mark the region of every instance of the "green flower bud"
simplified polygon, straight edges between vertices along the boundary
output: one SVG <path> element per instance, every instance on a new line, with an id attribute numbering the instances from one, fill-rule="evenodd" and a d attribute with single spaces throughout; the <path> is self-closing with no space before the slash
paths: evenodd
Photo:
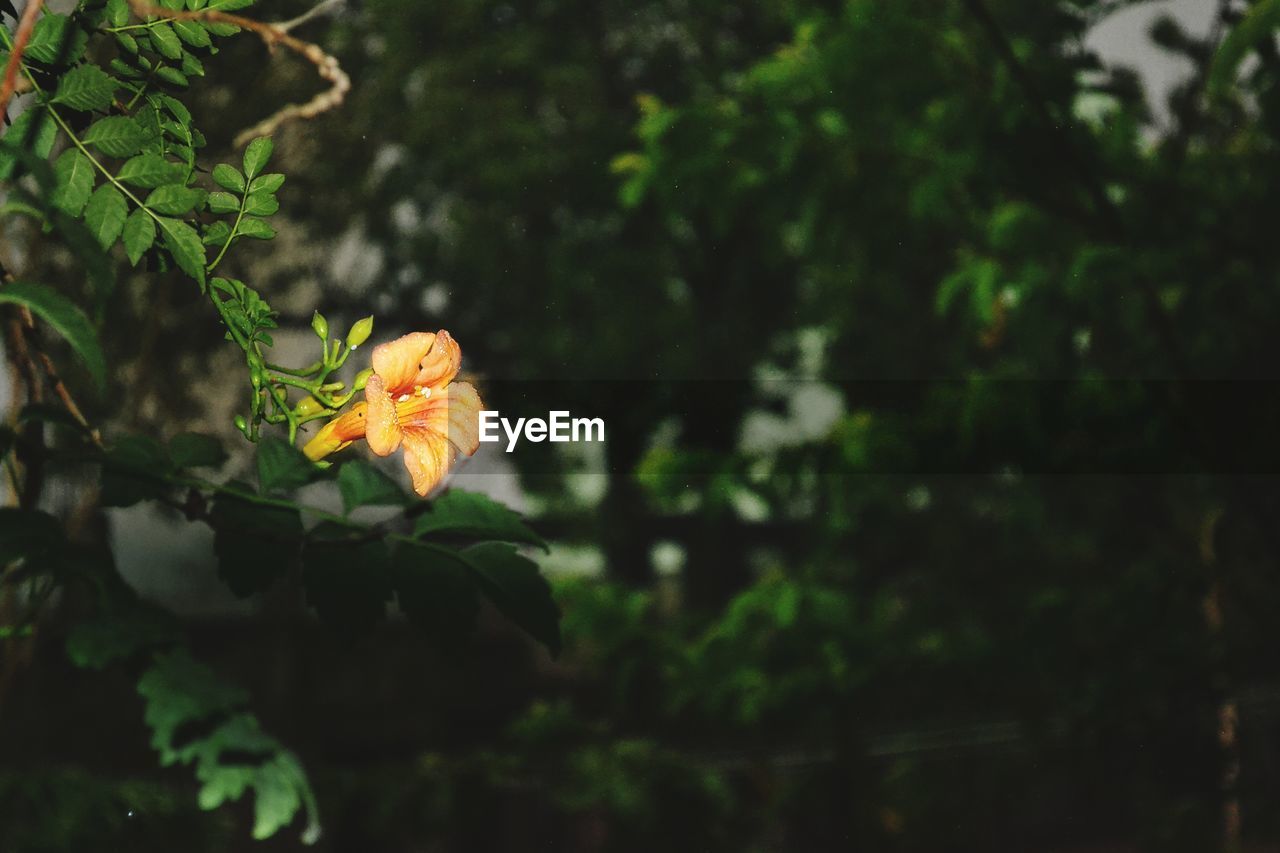
<path id="1" fill-rule="evenodd" d="M 368 340 L 372 332 L 374 320 L 373 315 L 357 321 L 351 328 L 346 339 L 346 343 L 349 348 L 354 349 Z"/>
<path id="2" fill-rule="evenodd" d="M 368 379 L 373 373 L 372 368 L 366 368 L 358 373 L 355 378 L 353 384 L 353 390 L 358 392 L 364 390 Z"/>
<path id="3" fill-rule="evenodd" d="M 311 326 L 316 335 L 323 341 L 327 341 L 328 337 L 328 322 L 317 310 L 313 315 L 311 322 Z"/>
<path id="4" fill-rule="evenodd" d="M 233 420 L 234 424 L 239 431 L 247 435 L 248 433 L 248 427 L 246 419 L 241 415 L 236 415 Z"/>
<path id="5" fill-rule="evenodd" d="M 307 396 L 298 403 L 295 408 L 295 413 L 301 417 L 308 417 L 322 411 L 325 407 L 317 400 L 311 396 Z"/>

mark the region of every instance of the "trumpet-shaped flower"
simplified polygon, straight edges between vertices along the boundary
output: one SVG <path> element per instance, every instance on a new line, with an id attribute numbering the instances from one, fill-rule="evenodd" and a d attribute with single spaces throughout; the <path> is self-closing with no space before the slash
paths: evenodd
<path id="1" fill-rule="evenodd" d="M 474 387 L 467 382 L 453 382 L 461 363 L 461 349 L 446 330 L 435 333 L 412 333 L 375 348 L 372 355 L 373 374 L 366 381 L 364 402 L 326 424 L 303 450 L 314 461 L 342 449 L 362 436 L 376 455 L 387 456 L 402 447 L 415 492 L 424 497 L 441 481 L 459 454 L 471 456 L 479 445 L 478 415 L 483 405 Z"/>

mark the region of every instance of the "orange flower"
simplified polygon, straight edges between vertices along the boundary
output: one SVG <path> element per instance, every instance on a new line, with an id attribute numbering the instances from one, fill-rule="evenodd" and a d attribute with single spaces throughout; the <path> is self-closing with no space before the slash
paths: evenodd
<path id="1" fill-rule="evenodd" d="M 343 448 L 363 436 L 376 455 L 387 456 L 403 445 L 405 462 L 417 494 L 424 497 L 441 481 L 459 454 L 471 455 L 479 445 L 478 414 L 483 405 L 474 387 L 467 382 L 453 382 L 461 363 L 461 349 L 446 330 L 435 333 L 412 333 L 375 348 L 372 355 L 373 372 L 365 386 L 366 401 L 355 405 L 349 412 L 327 423 L 303 450 L 314 461 Z"/>

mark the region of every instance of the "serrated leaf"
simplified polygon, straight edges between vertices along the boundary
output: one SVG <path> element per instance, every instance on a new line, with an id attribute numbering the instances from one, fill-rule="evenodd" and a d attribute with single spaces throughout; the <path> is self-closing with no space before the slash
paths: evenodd
<path id="1" fill-rule="evenodd" d="M 269 225 L 265 221 L 246 216 L 241 221 L 238 229 L 238 233 L 250 237 L 267 240 L 272 239 L 276 236 L 275 230 Z"/>
<path id="2" fill-rule="evenodd" d="M 123 229 L 122 236 L 126 251 L 131 264 L 136 266 L 141 257 L 154 243 L 156 232 L 154 223 L 150 215 L 144 210 L 139 208 L 133 211 L 127 218 Z"/>
<path id="3" fill-rule="evenodd" d="M 111 116 L 99 120 L 90 126 L 81 138 L 84 143 L 93 145 L 106 155 L 114 157 L 129 157 L 140 152 L 142 148 L 152 137 L 140 124 L 131 118 L 122 116 Z"/>
<path id="4" fill-rule="evenodd" d="M 246 8 L 253 5 L 256 0 L 211 0 L 206 8 L 224 11 L 231 11 Z"/>
<path id="5" fill-rule="evenodd" d="M 16 118 L 0 141 L 8 144 L 0 146 L 0 180 L 9 180 L 19 160 L 19 156 L 8 149 L 8 145 L 14 145 L 31 152 L 40 160 L 47 158 L 52 149 L 57 133 L 57 127 L 46 109 L 32 106 Z"/>
<path id="6" fill-rule="evenodd" d="M 183 165 L 171 162 L 156 154 L 148 153 L 135 156 L 124 163 L 117 174 L 117 179 L 134 186 L 151 189 L 169 184 L 182 183 L 187 171 Z"/>
<path id="7" fill-rule="evenodd" d="M 146 206 L 156 212 L 172 216 L 181 216 L 191 212 L 204 202 L 206 194 L 203 190 L 187 187 L 180 184 L 171 184 L 159 187 L 150 193 L 145 202 Z"/>
<path id="8" fill-rule="evenodd" d="M 218 467 L 226 460 L 227 455 L 221 443 L 215 436 L 198 433 L 182 433 L 175 436 L 169 443 L 169 455 L 175 467 L 179 468 L 202 467 Z"/>
<path id="9" fill-rule="evenodd" d="M 107 381 L 105 357 L 97 334 L 88 318 L 77 306 L 57 292 L 43 285 L 29 282 L 16 281 L 0 286 L 0 301 L 24 306 L 45 322 L 69 343 L 88 369 L 99 389 L 105 390 Z"/>
<path id="10" fill-rule="evenodd" d="M 69 657 L 77 667 L 99 670 L 116 661 L 129 658 L 144 650 L 174 643 L 181 635 L 172 618 L 164 611 L 139 601 L 130 601 L 88 621 L 77 623 L 68 634 L 66 648 Z"/>
<path id="11" fill-rule="evenodd" d="M 279 173 L 270 173 L 261 175 L 253 180 L 249 187 L 250 194 L 259 192 L 274 193 L 285 183 L 286 176 Z"/>
<path id="12" fill-rule="evenodd" d="M 220 494 L 215 497 L 208 521 L 215 533 L 214 547 L 218 560 L 219 575 L 235 595 L 244 597 L 266 589 L 280 577 L 287 575 L 297 563 L 303 538 L 302 522 L 297 509 L 268 506 L 228 494 Z"/>
<path id="13" fill-rule="evenodd" d="M 123 195 L 112 184 L 104 183 L 94 192 L 85 208 L 84 215 L 85 224 L 105 250 L 109 249 L 121 235 L 127 216 L 127 204 Z"/>
<path id="14" fill-rule="evenodd" d="M 199 283 L 203 289 L 206 277 L 205 265 L 206 261 L 205 248 L 196 231 L 186 223 L 173 219 L 162 217 L 158 221 L 164 244 L 180 269 Z"/>
<path id="15" fill-rule="evenodd" d="M 182 56 L 180 68 L 189 77 L 200 77 L 205 76 L 205 70 L 201 61 L 195 56 L 189 52 L 184 51 Z"/>
<path id="16" fill-rule="evenodd" d="M 123 27 L 128 23 L 129 15 L 129 11 L 128 0 L 108 0 L 106 6 L 107 20 L 112 27 Z"/>
<path id="17" fill-rule="evenodd" d="M 36 23 L 24 54 L 24 58 L 46 63 L 60 62 L 67 63 L 76 61 L 81 55 L 88 40 L 88 34 L 75 25 L 68 16 L 49 13 L 41 17 Z"/>
<path id="18" fill-rule="evenodd" d="M 553 656 L 558 656 L 561 648 L 560 615 L 549 586 L 534 562 L 519 554 L 513 545 L 495 542 L 485 542 L 466 549 L 460 554 L 478 573 L 484 593 L 505 616 L 548 649 Z"/>
<path id="19" fill-rule="evenodd" d="M 208 208 L 212 213 L 219 214 L 233 213 L 238 211 L 240 207 L 240 200 L 235 196 L 226 192 L 216 191 L 209 194 L 208 199 Z"/>
<path id="20" fill-rule="evenodd" d="M 217 184 L 225 189 L 238 193 L 244 193 L 246 187 L 245 178 L 235 167 L 228 164 L 217 164 L 212 171 L 212 178 Z"/>
<path id="21" fill-rule="evenodd" d="M 275 196 L 269 193 L 262 192 L 258 193 L 252 193 L 245 198 L 245 213 L 257 216 L 269 216 L 279 211 L 279 204 Z"/>
<path id="22" fill-rule="evenodd" d="M 154 71 L 157 78 L 172 85 L 185 88 L 189 85 L 188 77 L 180 70 L 171 66 L 166 66 L 162 65 Z"/>
<path id="23" fill-rule="evenodd" d="M 268 436 L 259 443 L 257 455 L 257 467 L 260 491 L 263 495 L 278 491 L 290 491 L 308 483 L 317 473 L 317 468 L 294 446 L 278 438 Z"/>
<path id="24" fill-rule="evenodd" d="M 393 480 L 380 470 L 365 462 L 358 460 L 352 460 L 342 464 L 338 473 L 338 483 L 345 512 L 349 513 L 357 507 L 369 505 L 403 505 L 406 501 L 406 494 Z"/>
<path id="25" fill-rule="evenodd" d="M 272 140 L 268 137 L 259 137 L 250 142 L 246 148 L 243 158 L 243 167 L 246 177 L 251 179 L 258 175 L 269 160 L 274 148 Z"/>
<path id="26" fill-rule="evenodd" d="M 181 42 L 170 24 L 166 22 L 159 22 L 151 26 L 148 31 L 153 44 L 158 52 L 167 59 L 174 60 L 181 59 L 183 52 Z"/>
<path id="27" fill-rule="evenodd" d="M 93 189 L 94 177 L 94 167 L 91 161 L 76 148 L 69 148 L 61 154 L 55 162 L 53 167 L 56 181 L 55 189 L 50 199 L 51 204 L 71 216 L 78 217 L 86 204 Z"/>
<path id="28" fill-rule="evenodd" d="M 414 537 L 442 537 L 497 540 L 530 544 L 546 548 L 546 542 L 523 522 L 519 514 L 482 494 L 451 489 L 433 501 L 429 510 L 417 520 L 414 531 Z"/>
<path id="29" fill-rule="evenodd" d="M 182 102 L 172 96 L 160 94 L 152 102 L 153 104 L 158 103 L 176 119 L 184 125 L 189 125 L 192 120 L 192 116 L 190 112 Z"/>
<path id="30" fill-rule="evenodd" d="M 436 642 L 446 646 L 458 646 L 474 632 L 479 608 L 479 592 L 474 571 L 458 554 L 448 549 L 407 545 L 398 546 L 392 561 L 392 581 L 400 609 L 416 627 L 425 632 Z"/>
<path id="31" fill-rule="evenodd" d="M 110 106 L 119 83 L 94 64 L 82 64 L 63 74 L 51 103 L 63 105 L 81 111 L 102 110 Z"/>
<path id="32" fill-rule="evenodd" d="M 123 32 L 118 32 L 113 34 L 119 46 L 127 53 L 132 55 L 136 55 L 140 49 L 137 40 L 130 34 Z M 133 77 L 139 76 L 135 73 L 131 73 L 126 76 Z"/>
<path id="33" fill-rule="evenodd" d="M 324 524 L 310 533 L 303 554 L 303 580 L 307 602 L 326 624 L 352 631 L 366 631 L 384 617 L 386 603 L 392 598 L 390 565 L 386 545 L 378 540 L 350 541 L 350 530 Z"/>
<path id="34" fill-rule="evenodd" d="M 188 45 L 198 48 L 206 48 L 211 46 L 212 42 L 208 33 L 201 24 L 195 21 L 173 21 L 173 28 L 178 37 Z"/>
<path id="35" fill-rule="evenodd" d="M 202 241 L 206 246 L 211 245 L 222 246 L 231 235 L 231 230 L 229 225 L 224 221 L 219 220 L 207 226 L 202 237 Z"/>

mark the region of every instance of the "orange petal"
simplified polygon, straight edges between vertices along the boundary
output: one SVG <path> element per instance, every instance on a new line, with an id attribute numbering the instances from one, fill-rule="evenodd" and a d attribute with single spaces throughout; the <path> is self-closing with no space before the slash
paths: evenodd
<path id="1" fill-rule="evenodd" d="M 384 386 L 383 378 L 377 373 L 369 377 L 365 389 L 367 407 L 366 428 L 366 436 L 371 452 L 381 456 L 387 456 L 399 448 L 402 438 L 402 431 L 399 424 L 394 401 Z"/>
<path id="2" fill-rule="evenodd" d="M 469 383 L 463 382 L 453 382 L 446 388 L 448 420 L 448 439 L 462 453 L 469 456 L 479 447 L 479 413 L 484 407 L 477 390 Z"/>
<path id="3" fill-rule="evenodd" d="M 352 441 L 364 436 L 366 431 L 366 403 L 361 402 L 356 404 L 347 412 L 327 422 L 311 440 L 303 448 L 304 454 L 313 461 L 317 461 L 346 447 Z"/>
<path id="4" fill-rule="evenodd" d="M 405 431 L 404 442 L 404 459 L 406 467 L 411 476 L 414 490 L 421 497 L 427 496 L 444 477 L 458 452 L 443 434 L 423 429 L 415 429 Z"/>
<path id="5" fill-rule="evenodd" d="M 420 367 L 413 381 L 414 386 L 427 387 L 433 390 L 443 389 L 456 375 L 460 367 L 461 359 L 461 348 L 445 329 L 436 333 L 434 343 L 420 363 Z"/>
<path id="6" fill-rule="evenodd" d="M 423 332 L 415 332 L 403 336 L 393 341 L 382 344 L 374 348 L 371 359 L 373 370 L 380 377 L 387 393 L 396 396 L 412 389 L 424 360 L 432 349 L 437 335 Z"/>

